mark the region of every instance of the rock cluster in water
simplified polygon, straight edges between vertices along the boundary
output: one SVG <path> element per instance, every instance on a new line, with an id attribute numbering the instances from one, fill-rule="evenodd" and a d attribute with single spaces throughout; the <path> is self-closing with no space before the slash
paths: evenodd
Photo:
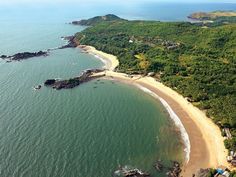
<path id="1" fill-rule="evenodd" d="M 58 49 L 73 48 L 77 47 L 78 45 L 76 41 L 76 40 L 75 36 L 66 36 L 68 37 L 63 37 L 64 40 L 68 40 L 68 44 L 65 45 L 58 48 Z"/>
<path id="2" fill-rule="evenodd" d="M 170 177 L 179 177 L 182 170 L 181 171 L 180 164 L 178 162 L 174 161 L 172 166 L 167 173 L 167 176 Z"/>
<path id="3" fill-rule="evenodd" d="M 173 165 L 169 168 L 170 167 L 165 167 L 161 162 L 159 159 L 154 165 L 154 168 L 159 172 L 163 171 L 164 169 L 168 169 L 168 172 L 166 173 L 167 177 L 179 177 L 182 170 L 181 171 L 180 165 L 177 161 L 173 161 L 172 164 Z"/>
<path id="4" fill-rule="evenodd" d="M 182 170 L 181 171 L 180 164 L 178 162 L 174 161 L 172 162 L 172 166 L 170 167 L 164 166 L 160 160 L 159 160 L 154 164 L 154 168 L 159 172 L 162 172 L 167 170 L 168 172 L 166 174 L 167 177 L 179 177 Z M 130 168 L 127 166 L 123 166 L 125 167 L 119 167 L 119 169 L 114 172 L 114 176 L 132 177 L 151 177 L 150 173 L 144 172 L 136 168 Z"/>
<path id="5" fill-rule="evenodd" d="M 58 90 L 63 89 L 70 89 L 75 87 L 85 82 L 87 82 L 91 80 L 105 76 L 105 75 L 101 73 L 102 74 L 93 75 L 93 74 L 102 72 L 105 70 L 103 69 L 91 69 L 84 71 L 80 76 L 73 78 L 71 78 L 67 80 L 62 80 L 50 79 L 46 80 L 44 84 L 45 86 L 49 86 L 53 88 L 54 89 Z"/>
<path id="6" fill-rule="evenodd" d="M 34 57 L 47 56 L 48 53 L 43 51 L 38 51 L 40 52 L 28 52 L 18 53 L 11 56 L 3 55 L 0 56 L 0 58 L 9 60 L 10 61 L 18 61 L 23 60 Z"/>
<path id="7" fill-rule="evenodd" d="M 150 174 L 144 172 L 136 168 L 132 169 L 131 169 L 126 166 L 122 167 L 120 167 L 119 170 L 115 171 L 114 174 L 116 176 L 131 177 L 150 177 Z"/>
<path id="8" fill-rule="evenodd" d="M 160 160 L 159 160 L 154 164 L 154 168 L 159 172 L 163 170 L 164 168 L 164 166 L 162 165 Z"/>
<path id="9" fill-rule="evenodd" d="M 46 56 L 48 56 L 49 51 L 58 49 L 73 48 L 77 47 L 78 45 L 74 36 L 70 36 L 66 37 L 63 37 L 63 39 L 68 40 L 68 43 L 67 44 L 57 48 L 51 49 L 47 49 L 46 51 L 32 52 L 23 52 L 17 53 L 13 55 L 9 56 L 5 55 L 1 55 L 0 58 L 6 60 L 7 60 L 7 62 L 15 61 L 19 61 L 35 57 Z"/>

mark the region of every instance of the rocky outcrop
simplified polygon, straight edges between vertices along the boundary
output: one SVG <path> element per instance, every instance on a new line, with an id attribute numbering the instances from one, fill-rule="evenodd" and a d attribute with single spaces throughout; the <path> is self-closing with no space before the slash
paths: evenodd
<path id="1" fill-rule="evenodd" d="M 68 40 L 68 44 L 65 45 L 58 48 L 58 49 L 73 48 L 77 47 L 78 46 L 75 36 L 66 36 L 68 37 L 63 37 L 64 40 Z"/>
<path id="2" fill-rule="evenodd" d="M 199 169 L 195 175 L 195 177 L 208 177 L 209 175 L 210 169 Z"/>
<path id="3" fill-rule="evenodd" d="M 160 160 L 159 160 L 154 164 L 154 168 L 159 172 L 163 170 L 164 168 L 164 167 Z"/>
<path id="4" fill-rule="evenodd" d="M 5 59 L 8 57 L 5 55 L 1 55 L 0 58 Z"/>
<path id="5" fill-rule="evenodd" d="M 0 56 L 1 59 L 7 60 L 7 62 L 16 61 L 24 60 L 27 59 L 35 57 L 46 56 L 48 56 L 48 53 L 53 50 L 69 48 L 74 48 L 78 46 L 76 39 L 74 36 L 69 36 L 67 37 L 63 37 L 63 39 L 68 40 L 68 43 L 65 45 L 57 48 L 49 49 L 45 51 L 33 52 L 23 52 L 12 55 L 11 56 L 3 55 Z"/>
<path id="6" fill-rule="evenodd" d="M 105 70 L 102 69 L 91 69 L 84 71 L 80 76 L 73 78 L 67 79 L 69 80 L 61 80 L 49 79 L 45 81 L 44 85 L 47 86 L 52 87 L 52 88 L 57 90 L 66 89 L 71 89 L 78 86 L 83 83 L 95 79 L 105 76 L 103 73 L 95 75 L 93 74 L 98 73 L 99 73 Z"/>
<path id="7" fill-rule="evenodd" d="M 117 176 L 130 177 L 150 177 L 150 174 L 147 173 L 140 170 L 136 168 L 132 169 L 129 169 L 126 165 L 125 167 L 121 167 L 117 170 L 115 171 L 113 176 Z"/>
<path id="8" fill-rule="evenodd" d="M 27 59 L 35 57 L 46 56 L 47 56 L 48 53 L 43 51 L 38 51 L 40 52 L 28 52 L 18 53 L 11 56 L 8 56 L 4 55 L 0 56 L 0 58 L 9 60 L 10 61 L 18 61 Z"/>
<path id="9" fill-rule="evenodd" d="M 49 86 L 55 83 L 57 81 L 54 79 L 49 79 L 45 81 L 44 84 L 45 86 Z"/>
<path id="10" fill-rule="evenodd" d="M 131 170 L 124 174 L 125 177 L 150 177 L 150 175 L 146 173 L 140 172 L 141 171 L 134 169 L 136 170 Z"/>
<path id="11" fill-rule="evenodd" d="M 174 161 L 172 166 L 167 173 L 167 176 L 170 177 L 179 177 L 182 170 L 181 171 L 180 164 L 178 162 Z"/>
<path id="12" fill-rule="evenodd" d="M 78 44 L 76 40 L 75 36 L 68 36 L 66 37 L 61 37 L 65 40 L 68 40 L 68 42 L 67 44 L 60 47 L 55 48 L 51 49 L 47 49 L 46 51 L 32 52 L 23 52 L 19 53 L 9 56 L 5 55 L 1 55 L 0 58 L 6 60 L 8 62 L 14 61 L 18 61 L 27 59 L 35 57 L 46 56 L 48 56 L 48 53 L 51 51 L 61 49 L 70 48 L 74 48 L 78 46 Z"/>

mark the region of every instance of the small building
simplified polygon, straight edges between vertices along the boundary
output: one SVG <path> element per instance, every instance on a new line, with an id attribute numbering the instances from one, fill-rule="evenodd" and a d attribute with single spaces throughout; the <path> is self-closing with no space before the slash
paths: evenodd
<path id="1" fill-rule="evenodd" d="M 225 171 L 222 175 L 225 177 L 229 177 L 230 175 L 231 174 L 227 171 Z"/>
<path id="2" fill-rule="evenodd" d="M 149 76 L 151 77 L 155 75 L 155 72 L 149 72 L 148 75 Z"/>
<path id="3" fill-rule="evenodd" d="M 234 158 L 231 162 L 231 163 L 235 168 L 236 164 L 236 160 Z"/>
<path id="4" fill-rule="evenodd" d="M 232 156 L 227 156 L 227 161 L 230 162 L 234 159 L 233 158 Z"/>
<path id="5" fill-rule="evenodd" d="M 224 128 L 225 134 L 226 132 L 227 139 L 232 139 L 232 136 L 230 132 L 229 128 Z"/>

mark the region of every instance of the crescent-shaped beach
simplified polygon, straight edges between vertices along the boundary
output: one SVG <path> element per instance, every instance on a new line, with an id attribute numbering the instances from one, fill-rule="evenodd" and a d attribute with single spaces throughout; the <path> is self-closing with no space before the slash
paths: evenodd
<path id="1" fill-rule="evenodd" d="M 185 130 L 181 131 L 186 131 L 189 139 L 188 145 L 185 141 L 185 146 L 189 146 L 189 151 L 186 156 L 186 160 L 183 166 L 182 177 L 189 177 L 193 175 L 198 169 L 203 168 L 215 168 L 221 165 L 231 168 L 226 159 L 227 151 L 225 147 L 223 142 L 224 138 L 221 136 L 221 132 L 218 126 L 214 124 L 212 120 L 207 117 L 204 112 L 194 106 L 190 103 L 182 96 L 175 91 L 152 78 L 153 77 L 143 77 L 136 75 L 131 78 L 127 74 L 115 72 L 114 70 L 119 64 L 117 57 L 97 50 L 91 46 L 82 46 L 83 49 L 90 54 L 91 54 L 103 61 L 107 70 L 105 73 L 106 74 L 105 78 L 109 79 L 113 79 L 124 83 L 131 84 L 138 87 L 143 88 L 154 96 L 156 95 L 159 99 L 163 99 L 178 117 L 182 124 Z"/>

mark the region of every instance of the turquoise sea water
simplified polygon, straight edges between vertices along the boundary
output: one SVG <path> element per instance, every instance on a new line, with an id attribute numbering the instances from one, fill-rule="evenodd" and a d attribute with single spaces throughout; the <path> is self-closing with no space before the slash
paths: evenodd
<path id="1" fill-rule="evenodd" d="M 154 176 L 166 176 L 155 172 L 153 165 L 157 159 L 162 159 L 167 165 L 172 160 L 182 160 L 184 155 L 182 145 L 179 134 L 161 103 L 137 88 L 117 82 L 103 80 L 86 83 L 75 89 L 57 91 L 44 87 L 39 91 L 34 91 L 32 87 L 42 83 L 49 78 L 69 78 L 79 75 L 84 69 L 102 67 L 103 63 L 92 56 L 83 53 L 78 49 L 65 49 L 53 51 L 48 57 L 34 58 L 20 62 L 7 63 L 0 59 L 0 177 L 56 177 L 60 176 L 65 177 L 110 177 L 115 169 L 120 165 L 128 165 L 148 171 Z M 188 4 L 184 5 L 174 15 L 164 11 L 166 9 L 170 10 L 174 7 L 167 4 L 137 5 L 132 8 L 111 5 L 104 8 L 99 5 L 78 7 L 71 5 L 64 6 L 32 7 L 0 7 L 0 54 L 13 54 L 17 52 L 42 50 L 61 46 L 64 42 L 59 37 L 70 35 L 83 29 L 83 27 L 73 26 L 65 23 L 81 18 L 109 13 L 114 13 L 132 19 L 141 17 L 147 19 L 178 20 L 185 20 L 184 14 L 192 10 Z M 235 5 L 227 5 L 196 6 L 200 8 L 214 10 L 235 8 Z"/>
<path id="2" fill-rule="evenodd" d="M 0 67 L 1 102 L 0 121 L 0 152 L 1 176 L 76 176 L 80 177 L 89 176 L 100 176 L 109 177 L 116 168 L 120 165 L 129 165 L 147 170 L 155 174 L 153 167 L 153 163 L 158 159 L 163 159 L 167 164 L 169 160 L 181 160 L 183 156 L 182 148 L 178 135 L 168 118 L 168 115 L 162 105 L 151 97 L 132 86 L 110 81 L 95 81 L 82 85 L 76 89 L 57 91 L 44 87 L 39 91 L 32 90 L 32 87 L 38 84 L 42 84 L 47 78 L 67 78 L 78 75 L 79 72 L 87 68 L 101 67 L 102 63 L 93 57 L 85 54 L 81 54 L 79 49 L 67 49 L 53 52 L 49 57 L 43 58 L 36 58 L 22 62 L 8 63 L 1 62 Z"/>

